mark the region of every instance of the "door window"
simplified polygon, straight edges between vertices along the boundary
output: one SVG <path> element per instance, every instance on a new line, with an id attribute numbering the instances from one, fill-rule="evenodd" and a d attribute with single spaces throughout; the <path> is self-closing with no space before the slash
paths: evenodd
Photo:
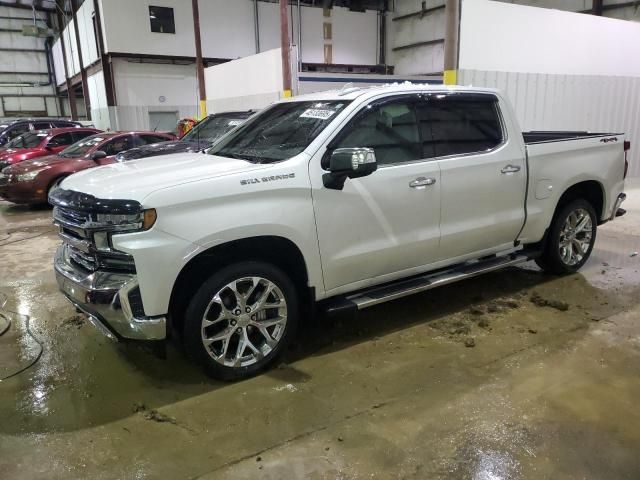
<path id="1" fill-rule="evenodd" d="M 26 132 L 29 131 L 29 125 L 25 123 L 26 124 L 21 124 L 14 127 L 9 130 L 7 135 L 10 140 L 13 139 Z"/>
<path id="2" fill-rule="evenodd" d="M 158 136 L 152 135 L 140 135 L 138 136 L 139 144 L 142 145 L 152 144 L 156 143 L 168 141 L 169 140 L 165 137 Z"/>
<path id="3" fill-rule="evenodd" d="M 123 151 L 133 148 L 133 136 L 123 136 L 117 138 L 110 141 L 101 148 L 99 149 L 104 151 L 109 156 L 115 155 Z"/>
<path id="4" fill-rule="evenodd" d="M 392 101 L 388 101 L 381 104 L 365 107 L 365 112 L 354 119 L 346 128 L 346 132 L 331 148 L 364 147 L 374 148 L 378 165 L 393 164 L 415 161 L 422 158 L 421 143 L 413 97 Z"/>
<path id="5" fill-rule="evenodd" d="M 497 98 L 492 95 L 473 95 L 456 94 L 452 95 L 435 95 L 419 107 L 418 112 L 422 136 L 424 141 L 423 146 L 426 155 L 436 157 L 474 153 L 478 153 L 492 149 L 501 144 L 503 140 L 503 133 L 500 120 L 498 115 Z"/>
<path id="6" fill-rule="evenodd" d="M 74 142 L 71 133 L 65 133 L 56 136 L 49 141 L 48 146 L 52 147 L 65 146 L 70 145 Z"/>
<path id="7" fill-rule="evenodd" d="M 82 139 L 92 135 L 95 135 L 95 132 L 87 131 L 79 131 L 77 132 L 72 132 L 71 134 L 73 138 L 73 141 L 76 142 Z"/>

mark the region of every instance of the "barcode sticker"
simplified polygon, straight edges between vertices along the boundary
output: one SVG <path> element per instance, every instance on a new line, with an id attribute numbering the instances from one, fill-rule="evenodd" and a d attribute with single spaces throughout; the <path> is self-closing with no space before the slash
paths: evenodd
<path id="1" fill-rule="evenodd" d="M 318 109 L 308 109 L 300 115 L 300 118 L 312 118 L 317 119 L 326 120 L 336 113 L 334 110 Z"/>

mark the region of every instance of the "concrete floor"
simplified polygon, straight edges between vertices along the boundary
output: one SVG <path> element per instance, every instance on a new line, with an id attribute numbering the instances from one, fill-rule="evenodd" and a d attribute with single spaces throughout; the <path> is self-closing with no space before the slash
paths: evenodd
<path id="1" fill-rule="evenodd" d="M 320 320 L 308 324 L 280 367 L 248 381 L 225 385 L 206 378 L 173 347 L 165 360 L 142 348 L 116 344 L 101 336 L 58 294 L 51 269 L 51 256 L 58 241 L 50 222 L 50 210 L 0 205 L 0 295 L 6 295 L 5 313 L 0 319 L 0 333 L 8 317 L 13 322 L 0 340 L 0 379 L 30 363 L 41 347 L 27 334 L 27 323 L 45 348 L 39 361 L 23 373 L 0 383 L 0 475 L 2 479 L 122 479 L 173 478 L 358 479 L 362 478 L 449 479 L 640 479 L 640 380 L 640 256 L 630 256 L 640 249 L 640 183 L 628 191 L 628 215 L 601 228 L 592 258 L 580 274 L 561 278 L 544 276 L 533 266 L 507 270 L 373 308 L 352 319 Z M 567 303 L 568 310 L 533 304 L 532 295 Z"/>

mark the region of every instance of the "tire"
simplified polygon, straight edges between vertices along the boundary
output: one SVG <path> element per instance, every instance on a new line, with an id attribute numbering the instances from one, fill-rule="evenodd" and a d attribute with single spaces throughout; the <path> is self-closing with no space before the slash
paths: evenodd
<path id="1" fill-rule="evenodd" d="M 596 240 L 597 218 L 593 206 L 587 201 L 583 199 L 576 199 L 561 207 L 554 215 L 542 256 L 536 260 L 537 265 L 546 272 L 554 274 L 568 274 L 576 272 L 583 266 L 590 256 Z M 574 231 L 582 225 L 581 230 Z M 585 224 L 581 225 L 584 220 Z"/>
<path id="2" fill-rule="evenodd" d="M 187 354 L 199 363 L 208 375 L 219 380 L 237 380 L 253 376 L 269 367 L 287 347 L 295 334 L 299 318 L 298 296 L 295 287 L 287 275 L 278 268 L 270 264 L 256 261 L 246 261 L 223 268 L 211 276 L 196 292 L 190 301 L 185 313 L 183 342 Z"/>

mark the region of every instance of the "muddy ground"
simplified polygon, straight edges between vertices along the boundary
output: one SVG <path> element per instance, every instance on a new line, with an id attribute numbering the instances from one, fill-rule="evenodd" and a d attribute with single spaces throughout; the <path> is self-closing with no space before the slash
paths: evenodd
<path id="1" fill-rule="evenodd" d="M 51 256 L 58 241 L 47 209 L 0 205 L 0 297 L 7 297 L 0 320 L 0 379 L 27 366 L 43 351 L 38 361 L 22 373 L 0 382 L 0 479 L 127 479 L 170 478 L 358 479 L 362 478 L 447 479 L 627 479 L 640 479 L 640 323 L 640 256 L 633 256 L 640 248 L 640 189 L 629 188 L 628 215 L 600 229 L 593 256 L 580 274 L 560 278 L 545 276 L 533 265 L 502 271 L 376 307 L 357 316 L 309 321 L 279 367 L 251 380 L 229 384 L 209 380 L 172 345 L 164 359 L 142 346 L 116 344 L 102 336 L 58 294 L 51 268 Z"/>

